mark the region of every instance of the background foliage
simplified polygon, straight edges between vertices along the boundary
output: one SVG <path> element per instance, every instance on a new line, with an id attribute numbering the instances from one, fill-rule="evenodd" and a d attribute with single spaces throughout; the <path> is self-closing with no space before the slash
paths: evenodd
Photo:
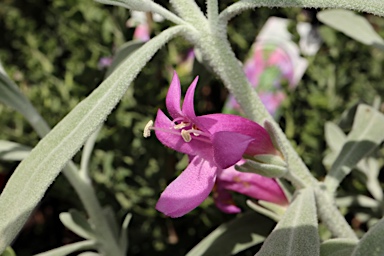
<path id="1" fill-rule="evenodd" d="M 172 69 L 178 68 L 191 46 L 180 38 L 173 41 L 161 50 L 142 72 L 116 109 L 107 120 L 98 138 L 90 168 L 102 204 L 112 206 L 120 219 L 128 212 L 134 213 L 130 229 L 130 255 L 183 255 L 218 225 L 234 217 L 220 213 L 209 198 L 202 206 L 181 219 L 166 219 L 154 209 L 158 196 L 165 187 L 186 164 L 186 159 L 162 146 L 154 137 L 147 139 L 142 138 L 142 130 L 146 122 L 153 118 L 158 108 L 162 108 Z M 125 26 L 130 14 L 126 9 L 105 6 L 89 0 L 78 1 L 48 0 L 29 1 L 5 0 L 0 3 L 0 58 L 6 70 L 52 127 L 103 80 L 106 71 L 98 68 L 99 58 L 113 56 L 114 51 L 125 42 L 132 40 L 133 29 Z M 351 125 L 339 118 L 343 112 L 359 102 L 372 103 L 376 95 L 384 95 L 382 80 L 384 53 L 377 49 L 365 46 L 318 22 L 315 17 L 316 10 L 282 9 L 262 9 L 247 11 L 230 22 L 228 32 L 233 47 L 240 61 L 244 60 L 259 30 L 270 15 L 292 19 L 292 33 L 297 34 L 294 28 L 296 22 L 305 20 L 317 26 L 324 42 L 318 54 L 309 58 L 310 65 L 302 81 L 284 104 L 280 123 L 311 170 L 321 179 L 326 171 L 322 161 L 326 147 L 324 139 L 324 121 L 335 120 L 346 133 Z M 13 246 L 18 255 L 30 255 L 81 239 L 62 227 L 57 214 L 70 208 L 82 208 L 77 197 L 64 178 L 59 176 Z M 38 137 L 21 116 L 5 106 L 0 105 L 0 139 L 9 140 L 32 146 L 38 142 Z M 199 72 L 200 78 L 197 100 L 197 113 L 219 112 L 228 94 L 220 83 L 205 72 Z M 368 195 L 359 177 L 345 179 L 342 185 L 345 192 L 354 191 Z M 380 35 L 384 36 L 384 20 L 370 15 L 365 15 Z M 0 162 L 0 174 L 7 178 L 18 164 L 11 162 Z M 195 74 L 179 72 L 184 92 Z M 152 24 L 152 36 L 168 26 L 167 22 Z M 246 211 L 245 198 L 237 195 L 236 200 Z M 355 223 L 354 227 L 363 231 L 367 228 L 359 223 Z M 255 247 L 240 255 L 254 255 Z M 355 213 L 351 211 L 348 219 L 353 222 Z M 230 1 L 222 1 L 222 7 L 229 5 Z M 201 1 L 200 6 L 204 11 L 205 3 Z"/>

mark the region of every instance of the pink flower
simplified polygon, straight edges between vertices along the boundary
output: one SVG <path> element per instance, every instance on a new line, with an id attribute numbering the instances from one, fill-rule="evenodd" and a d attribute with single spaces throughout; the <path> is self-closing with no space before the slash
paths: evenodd
<path id="1" fill-rule="evenodd" d="M 300 51 L 296 44 L 291 40 L 292 36 L 288 31 L 288 20 L 274 17 L 271 17 L 262 29 L 257 37 L 255 42 L 252 47 L 250 52 L 250 56 L 244 64 L 244 71 L 249 81 L 259 94 L 261 100 L 264 104 L 271 115 L 278 117 L 281 104 L 286 96 L 281 84 L 288 83 L 290 90 L 293 90 L 299 83 L 308 65 L 307 60 L 300 56 Z M 231 113 L 242 113 L 241 109 L 234 99 L 231 94 L 224 108 L 224 112 Z"/>
<path id="2" fill-rule="evenodd" d="M 186 93 L 182 107 L 180 109 L 181 95 L 180 82 L 175 72 L 166 98 L 166 107 L 172 119 L 171 121 L 160 109 L 158 111 L 154 127 L 146 127 L 144 134 L 148 136 L 150 130 L 154 130 L 158 139 L 166 146 L 182 153 L 189 155 L 190 162 L 186 169 L 165 189 L 156 205 L 156 209 L 171 217 L 180 217 L 194 209 L 206 199 L 212 190 L 219 174 L 225 169 L 232 167 L 242 159 L 243 155 L 252 156 L 262 154 L 280 155 L 274 147 L 268 133 L 263 127 L 252 121 L 242 117 L 228 114 L 214 114 L 199 116 L 195 116 L 193 101 L 197 78 L 192 83 Z"/>
<path id="3" fill-rule="evenodd" d="M 214 191 L 213 196 L 216 206 L 222 211 L 226 213 L 239 213 L 241 210 L 235 204 L 229 191 L 237 192 L 248 196 L 252 198 L 267 201 L 281 205 L 287 205 L 288 203 L 284 193 L 275 179 L 265 177 L 257 174 L 251 173 L 239 172 L 232 166 L 230 167 L 219 171 L 217 177 L 215 186 L 213 190 Z M 242 160 L 236 164 L 241 164 L 246 161 Z"/>
<path id="4" fill-rule="evenodd" d="M 150 38 L 150 32 L 149 25 L 146 23 L 142 24 L 139 24 L 135 29 L 133 37 L 134 39 L 139 40 L 145 42 L 149 40 Z"/>

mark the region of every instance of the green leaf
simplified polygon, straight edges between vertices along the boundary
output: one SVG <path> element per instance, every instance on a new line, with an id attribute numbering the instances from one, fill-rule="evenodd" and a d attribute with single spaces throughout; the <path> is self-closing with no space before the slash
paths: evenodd
<path id="1" fill-rule="evenodd" d="M 85 99 L 74 108 L 60 123 L 55 126 L 51 132 L 40 141 L 27 158 L 22 161 L 9 180 L 0 197 L 0 251 L 1 253 L 17 234 L 34 208 L 42 198 L 45 192 L 64 166 L 80 148 L 88 138 L 106 118 L 122 97 L 134 79 L 143 67 L 164 44 L 187 28 L 183 26 L 175 26 L 166 30 L 148 42 L 128 58 L 125 62 Z"/>
<path id="2" fill-rule="evenodd" d="M 12 142 L 10 141 L 0 140 L 0 160 L 11 161 L 20 161 L 22 160 L 30 154 L 31 148 L 18 143 Z"/>
<path id="3" fill-rule="evenodd" d="M 318 19 L 325 24 L 337 30 L 342 32 L 355 40 L 364 44 L 378 47 L 384 50 L 384 41 L 375 31 L 369 22 L 363 17 L 354 13 L 354 12 L 346 10 L 325 10 L 318 13 L 317 16 Z"/>
<path id="4" fill-rule="evenodd" d="M 122 251 L 126 253 L 128 249 L 128 227 L 132 217 L 132 214 L 128 213 L 125 217 L 121 228 L 119 240 L 119 244 L 122 249 Z"/>
<path id="5" fill-rule="evenodd" d="M 119 228 L 118 224 L 116 220 L 116 217 L 114 209 L 109 205 L 103 207 L 103 215 L 104 215 L 111 230 L 115 238 L 118 239 L 119 235 Z"/>
<path id="6" fill-rule="evenodd" d="M 362 104 L 358 106 L 351 132 L 348 134 L 347 139 L 341 150 L 330 171 L 326 177 L 324 182 L 330 191 L 332 192 L 336 190 L 339 184 L 345 176 L 349 174 L 352 169 L 356 166 L 359 161 L 368 155 L 384 140 L 384 134 L 381 129 L 384 127 L 384 115 L 372 107 L 367 105 Z"/>
<path id="7" fill-rule="evenodd" d="M 60 247 L 54 249 L 49 251 L 37 254 L 34 256 L 65 256 L 77 251 L 92 249 L 96 249 L 96 243 L 95 241 L 87 240 L 88 241 L 84 241 L 78 242 Z"/>
<path id="8" fill-rule="evenodd" d="M 89 164 L 92 152 L 93 152 L 94 146 L 98 135 L 102 127 L 102 125 L 100 125 L 97 129 L 87 140 L 84 145 L 81 158 L 81 162 L 80 167 L 81 165 L 80 172 L 84 179 L 89 179 Z"/>
<path id="9" fill-rule="evenodd" d="M 334 151 L 338 152 L 342 147 L 346 140 L 346 136 L 339 126 L 332 122 L 326 122 L 325 127 L 325 139 L 327 144 L 330 148 L 333 152 Z"/>
<path id="10" fill-rule="evenodd" d="M 384 255 L 384 218 L 382 218 L 378 223 L 368 230 L 368 232 L 362 237 L 360 241 L 357 245 L 352 254 L 352 256 L 380 256 Z"/>
<path id="11" fill-rule="evenodd" d="M 273 220 L 277 222 L 280 221 L 281 217 L 278 213 L 270 209 L 264 207 L 256 203 L 251 200 L 247 200 L 246 203 L 250 208 L 256 212 L 268 217 Z M 259 200 L 259 204 L 260 202 L 262 200 Z"/>
<path id="12" fill-rule="evenodd" d="M 336 239 L 331 239 L 326 241 L 321 244 L 320 249 L 320 255 L 323 256 L 350 256 L 357 243 L 356 240 L 343 238 L 338 238 Z"/>
<path id="13" fill-rule="evenodd" d="M 336 199 L 336 202 L 339 207 L 343 207 L 358 206 L 362 207 L 375 209 L 379 209 L 380 205 L 380 202 L 376 201 L 376 200 L 366 196 L 362 195 L 358 195 L 356 196 L 349 196 L 341 197 Z"/>
<path id="14" fill-rule="evenodd" d="M 59 217 L 64 226 L 79 236 L 88 239 L 96 238 L 95 237 L 94 233 L 90 225 L 85 217 L 78 211 L 74 209 L 73 209 L 68 212 L 60 213 Z"/>
<path id="15" fill-rule="evenodd" d="M 11 247 L 7 247 L 3 253 L 1 254 L 0 255 L 1 256 L 16 256 L 16 254 L 12 248 Z"/>
<path id="16" fill-rule="evenodd" d="M 365 174 L 367 178 L 366 183 L 367 188 L 368 190 L 375 199 L 380 202 L 383 200 L 383 190 L 379 179 L 378 178 L 380 173 L 381 167 L 379 163 L 379 160 L 374 158 L 375 157 L 368 157 L 364 159 L 362 160 L 364 161 L 360 161 L 357 166 L 359 170 Z"/>
<path id="17" fill-rule="evenodd" d="M 346 140 L 346 136 L 339 126 L 338 126 L 332 122 L 326 122 L 325 127 L 325 138 L 326 142 L 330 149 L 330 152 L 327 153 L 323 159 L 323 165 L 329 170 L 336 159 L 340 151 Z"/>
<path id="18" fill-rule="evenodd" d="M 320 251 L 320 239 L 318 233 L 317 213 L 316 208 L 314 193 L 311 188 L 307 188 L 298 191 L 296 197 L 287 210 L 275 228 L 265 241 L 261 249 L 256 255 L 259 256 L 286 256 L 309 255 L 314 256 L 319 255 Z"/>
<path id="19" fill-rule="evenodd" d="M 14 109 L 22 114 L 34 128 L 39 134 L 42 138 L 50 130 L 44 119 L 42 118 L 30 102 L 22 93 L 17 86 L 9 77 L 6 73 L 3 67 L 0 62 L 0 102 Z"/>
<path id="20" fill-rule="evenodd" d="M 110 75 L 119 65 L 135 51 L 141 47 L 144 43 L 145 42 L 137 41 L 130 41 L 123 44 L 123 45 L 119 47 L 116 53 L 113 58 L 111 66 L 109 67 L 106 73 L 106 77 Z"/>
<path id="21" fill-rule="evenodd" d="M 260 214 L 252 212 L 248 212 L 231 221 L 220 226 L 205 238 L 190 251 L 188 252 L 186 256 L 212 256 L 221 255 L 219 256 L 233 255 L 252 246 L 256 245 L 264 241 L 266 236 L 270 233 L 275 223 L 274 221 Z"/>

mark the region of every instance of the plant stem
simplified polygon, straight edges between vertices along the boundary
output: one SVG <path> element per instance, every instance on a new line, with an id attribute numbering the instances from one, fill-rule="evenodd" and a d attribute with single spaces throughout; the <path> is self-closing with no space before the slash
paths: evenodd
<path id="1" fill-rule="evenodd" d="M 210 30 L 213 32 L 216 31 L 216 30 L 218 26 L 218 19 L 219 15 L 218 2 L 217 0 L 206 0 L 207 8 L 207 13 L 208 21 L 210 26 Z"/>
<path id="2" fill-rule="evenodd" d="M 320 0 L 316 1 L 310 0 L 299 0 L 301 1 L 293 0 L 241 0 L 231 5 L 224 10 L 220 15 L 220 22 L 226 23 L 232 18 L 237 15 L 246 10 L 253 9 L 259 7 L 267 7 L 271 8 L 276 7 L 290 7 L 313 8 L 336 8 L 347 9 L 370 13 L 380 16 L 384 16 L 384 1 L 380 0 L 373 0 L 369 1 L 363 0 L 340 0 L 336 1 L 332 0 Z"/>
<path id="3" fill-rule="evenodd" d="M 198 48 L 202 53 L 208 63 L 233 95 L 247 116 L 257 122 L 262 123 L 266 120 L 275 124 L 276 130 L 278 137 L 286 149 L 288 156 L 288 164 L 289 168 L 295 176 L 302 180 L 308 186 L 317 182 L 315 178 L 311 174 L 286 137 L 284 133 L 273 118 L 268 112 L 255 91 L 252 87 L 247 79 L 240 63 L 233 52 L 227 39 L 226 34 L 211 33 L 205 30 L 200 30 L 200 35 L 195 37 L 197 39 L 195 43 Z M 222 28 L 218 28 L 218 31 L 226 31 Z"/>
<path id="4" fill-rule="evenodd" d="M 89 215 L 91 223 L 96 234 L 97 240 L 101 245 L 97 248 L 102 251 L 98 251 L 104 255 L 109 255 L 124 256 L 125 252 L 122 251 L 117 242 L 118 238 L 116 236 L 113 232 L 106 219 L 103 213 L 104 212 L 97 198 L 93 187 L 91 183 L 81 177 L 79 172 L 73 162 L 71 162 L 63 169 L 63 173 L 74 188 L 76 192 L 80 198 L 86 211 Z"/>
<path id="5" fill-rule="evenodd" d="M 332 197 L 327 192 L 324 184 L 320 183 L 315 188 L 315 192 L 317 208 L 318 214 L 320 219 L 327 228 L 331 231 L 332 235 L 338 238 L 348 238 L 355 239 L 357 242 L 358 238 L 347 222 L 344 217 L 337 208 Z"/>

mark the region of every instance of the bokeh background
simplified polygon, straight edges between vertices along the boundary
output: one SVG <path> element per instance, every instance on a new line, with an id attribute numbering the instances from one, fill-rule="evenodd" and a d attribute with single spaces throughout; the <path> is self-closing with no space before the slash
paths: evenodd
<path id="1" fill-rule="evenodd" d="M 213 204 L 212 199 L 207 199 L 199 208 L 182 218 L 170 219 L 153 209 L 162 190 L 186 166 L 187 158 L 166 148 L 153 136 L 147 139 L 142 138 L 142 130 L 148 120 L 153 119 L 158 108 L 165 109 L 164 100 L 173 69 L 178 70 L 184 92 L 195 75 L 200 75 L 196 98 L 196 111 L 200 114 L 220 112 L 229 93 L 222 84 L 197 62 L 191 72 L 181 67 L 192 46 L 182 38 L 177 38 L 161 49 L 142 71 L 119 104 L 106 121 L 99 135 L 90 166 L 91 174 L 101 203 L 113 207 L 119 221 L 129 212 L 134 215 L 129 229 L 129 255 L 183 255 L 220 224 L 235 217 L 220 212 Z M 131 15 L 128 10 L 99 4 L 91 0 L 1 0 L 0 5 L 0 59 L 7 72 L 52 127 L 101 83 L 107 70 L 99 66 L 100 58 L 113 56 L 117 48 L 124 43 L 132 40 L 134 28 L 129 28 L 126 24 Z M 320 23 L 316 18 L 316 10 L 259 8 L 253 11 L 247 11 L 236 17 L 229 23 L 228 32 L 232 46 L 240 61 L 244 61 L 258 32 L 271 15 L 291 19 L 290 31 L 298 42 L 298 36 L 295 26 L 299 21 L 306 21 L 316 27 L 323 41 L 318 54 L 307 58 L 310 65 L 295 91 L 287 91 L 288 99 L 282 104 L 280 124 L 299 153 L 318 179 L 322 179 L 327 171 L 322 163 L 325 152 L 324 121 L 337 121 L 346 133 L 351 124 L 346 117 L 341 119 L 342 113 L 361 102 L 371 104 L 376 96 L 384 95 L 383 74 L 384 53 L 380 50 L 363 45 Z M 64 177 L 59 175 L 13 245 L 17 255 L 30 255 L 81 240 L 61 224 L 58 214 L 71 208 L 82 209 L 80 201 Z M 13 141 L 33 147 L 40 139 L 21 115 L 4 105 L 0 105 L 0 139 Z M 368 194 L 360 178 L 351 176 L 342 183 L 342 190 L 363 194 Z M 17 162 L 0 162 L 0 190 L 18 164 Z M 384 37 L 384 19 L 364 14 L 380 35 Z M 151 36 L 155 36 L 172 24 L 164 22 L 150 22 Z M 366 229 L 364 225 L 354 221 L 354 213 L 350 212 L 347 217 L 356 229 Z M 235 200 L 246 211 L 244 196 L 236 195 Z M 252 248 L 238 255 L 254 255 L 258 248 Z M 220 1 L 222 9 L 229 5 L 231 1 Z M 197 2 L 205 12 L 205 3 L 201 0 Z M 160 4 L 167 6 L 169 2 L 162 0 Z M 73 160 L 80 162 L 79 153 Z"/>

